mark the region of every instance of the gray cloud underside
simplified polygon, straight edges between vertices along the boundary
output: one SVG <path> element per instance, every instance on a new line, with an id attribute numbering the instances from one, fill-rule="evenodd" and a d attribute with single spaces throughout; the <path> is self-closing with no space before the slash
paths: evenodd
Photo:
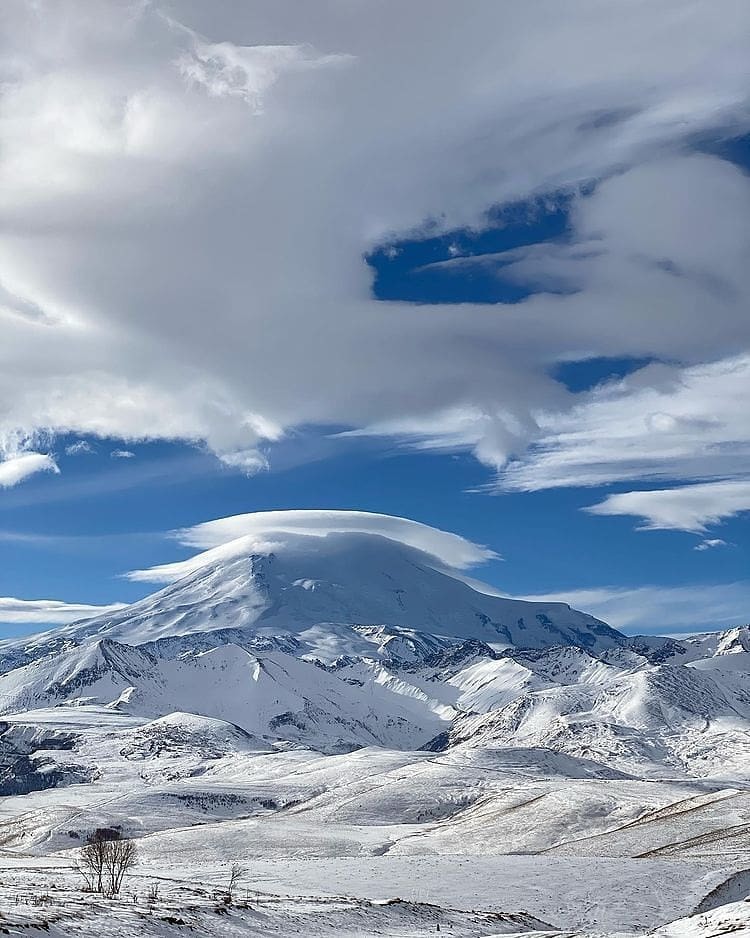
<path id="1" fill-rule="evenodd" d="M 165 438 L 206 443 L 227 462 L 251 471 L 266 466 L 268 446 L 298 424 L 342 425 L 437 447 L 466 447 L 500 474 L 499 485 L 523 490 L 624 479 L 737 479 L 750 444 L 750 426 L 723 395 L 705 403 L 709 378 L 746 394 L 750 343 L 748 237 L 750 182 L 736 167 L 718 157 L 691 152 L 691 141 L 747 130 L 750 65 L 745 39 L 750 10 L 745 2 L 520 2 L 463 7 L 441 1 L 368 5 L 327 2 L 225 5 L 6 0 L 0 110 L 0 186 L 4 192 L 0 248 L 0 450 L 10 457 L 39 446 L 35 434 L 66 431 L 131 440 Z M 501 261 L 504 275 L 543 290 L 516 306 L 426 305 L 375 302 L 363 254 L 395 237 L 482 223 L 488 206 L 562 190 L 573 194 L 570 243 L 519 250 Z M 682 365 L 647 369 L 617 388 L 573 396 L 547 375 L 552 362 L 596 355 L 656 356 Z M 603 179 L 591 194 L 579 187 Z"/>

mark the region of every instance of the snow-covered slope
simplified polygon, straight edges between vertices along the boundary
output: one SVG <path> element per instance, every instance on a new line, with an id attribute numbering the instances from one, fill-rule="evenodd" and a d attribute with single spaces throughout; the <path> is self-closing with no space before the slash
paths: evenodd
<path id="1" fill-rule="evenodd" d="M 95 769 L 86 780 L 0 800 L 0 875 L 11 912 L 34 911 L 14 908 L 15 889 L 34 883 L 34 892 L 70 903 L 76 914 L 64 927 L 82 934 L 85 897 L 73 864 L 83 836 L 97 826 L 118 826 L 137 841 L 141 861 L 128 882 L 127 906 L 140 914 L 130 890 L 143 900 L 152 886 L 190 906 L 196 889 L 220 889 L 233 861 L 246 865 L 251 907 L 281 906 L 273 894 L 315 897 L 322 933 L 338 936 L 367 933 L 369 912 L 335 927 L 337 902 L 395 898 L 456 908 L 527 913 L 558 926 L 564 935 L 642 935 L 647 928 L 715 906 L 709 900 L 731 901 L 741 887 L 739 872 L 750 864 L 746 840 L 750 822 L 748 791 L 703 781 L 635 780 L 590 761 L 542 749 L 453 749 L 445 753 L 393 751 L 375 747 L 325 757 L 308 749 L 270 748 L 227 723 L 177 712 L 155 722 L 91 704 L 10 715 L 3 739 L 45 747 L 65 740 L 69 746 L 48 753 L 59 769 L 72 764 Z M 259 934 L 318 934 L 313 922 L 259 920 Z M 424 932 L 397 919 L 379 922 L 373 934 L 434 935 L 437 919 L 428 917 Z M 103 898 L 96 908 L 101 935 L 125 909 Z M 504 933 L 489 919 L 484 919 L 475 938 Z M 440 917 L 441 933 L 462 934 L 455 919 Z M 141 934 L 139 923 L 128 918 L 114 934 Z M 223 933 L 243 934 L 238 921 L 222 918 Z M 171 905 L 168 914 L 193 919 Z M 197 920 L 193 930 L 213 933 Z"/>
<path id="2" fill-rule="evenodd" d="M 637 775 L 681 773 L 746 778 L 750 772 L 750 682 L 747 668 L 722 668 L 723 658 L 698 659 L 687 664 L 655 664 L 627 653 L 600 659 L 581 649 L 570 647 L 507 653 L 508 657 L 471 666 L 450 678 L 450 684 L 468 688 L 455 702 L 462 711 L 449 730 L 428 744 L 430 749 L 443 750 L 455 746 L 476 748 L 541 747 L 600 762 Z M 741 664 L 743 656 L 734 655 L 730 662 Z M 483 677 L 476 688 L 478 672 Z"/>
<path id="3" fill-rule="evenodd" d="M 171 643 L 150 645 L 149 650 L 103 639 L 35 660 L 0 677 L 0 706 L 4 712 L 15 712 L 64 703 L 99 703 L 132 714 L 155 718 L 176 711 L 190 711 L 235 723 L 248 733 L 300 743 L 326 751 L 345 750 L 373 744 L 398 748 L 416 748 L 441 728 L 442 721 L 454 714 L 446 708 L 425 706 L 377 681 L 371 681 L 366 692 L 314 663 L 272 649 L 259 654 L 232 642 L 173 654 L 176 649 Z"/>
<path id="4" fill-rule="evenodd" d="M 721 938 L 726 935 L 730 938 L 750 938 L 750 896 L 739 902 L 729 903 L 705 913 L 699 913 L 656 929 L 653 933 L 653 938 Z"/>

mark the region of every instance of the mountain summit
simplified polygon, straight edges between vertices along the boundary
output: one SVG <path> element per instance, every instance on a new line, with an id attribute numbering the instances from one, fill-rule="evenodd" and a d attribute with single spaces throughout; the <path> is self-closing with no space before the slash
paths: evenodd
<path id="1" fill-rule="evenodd" d="M 625 637 L 604 623 L 563 603 L 537 603 L 499 597 L 472 587 L 427 552 L 379 534 L 356 532 L 332 532 L 320 535 L 286 534 L 272 542 L 273 548 L 259 553 L 256 540 L 242 537 L 192 558 L 188 573 L 165 588 L 121 610 L 65 627 L 27 644 L 27 649 L 62 639 L 79 643 L 93 637 L 140 645 L 166 638 L 232 630 L 269 638 L 291 637 L 303 644 L 306 652 L 328 662 L 340 654 L 356 653 L 363 648 L 360 626 L 393 626 L 451 639 L 480 641 L 497 648 L 510 646 L 540 648 L 563 644 L 601 651 L 621 645 Z"/>

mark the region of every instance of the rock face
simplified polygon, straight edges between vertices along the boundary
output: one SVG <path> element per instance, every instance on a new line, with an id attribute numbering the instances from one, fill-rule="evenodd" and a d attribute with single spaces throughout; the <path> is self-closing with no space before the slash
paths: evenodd
<path id="1" fill-rule="evenodd" d="M 19 734 L 16 729 L 6 722 L 0 721 L 0 797 L 25 794 L 71 784 L 90 782 L 95 776 L 95 770 L 73 763 L 60 763 L 47 753 L 73 748 L 74 740 L 70 736 L 51 733 L 43 734 Z M 34 755 L 42 750 L 46 755 Z"/>

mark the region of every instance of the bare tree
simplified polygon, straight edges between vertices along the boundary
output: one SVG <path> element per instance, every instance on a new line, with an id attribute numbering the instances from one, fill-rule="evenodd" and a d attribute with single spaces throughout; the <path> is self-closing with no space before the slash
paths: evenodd
<path id="1" fill-rule="evenodd" d="M 124 876 L 138 862 L 136 843 L 132 840 L 119 839 L 106 842 L 104 868 L 106 873 L 108 894 L 115 896 L 119 893 Z"/>
<path id="2" fill-rule="evenodd" d="M 79 855 L 79 869 L 86 882 L 88 890 L 115 895 L 119 892 L 125 874 L 137 861 L 137 850 L 134 842 L 123 839 L 119 828 L 96 828 L 88 837 Z"/>
<path id="3" fill-rule="evenodd" d="M 90 845 L 86 845 L 81 851 L 78 860 L 78 869 L 85 881 L 85 891 L 93 892 L 100 891 L 103 865 L 99 865 L 97 853 Z"/>
<path id="4" fill-rule="evenodd" d="M 86 838 L 86 842 L 80 853 L 79 860 L 79 869 L 86 880 L 87 888 L 92 891 L 103 892 L 104 888 L 105 861 L 107 849 L 107 843 L 120 838 L 120 831 L 114 828 L 97 828 Z"/>
<path id="5" fill-rule="evenodd" d="M 235 889 L 243 878 L 247 876 L 248 872 L 247 867 L 238 862 L 234 862 L 230 868 L 227 892 L 227 895 L 230 901 L 232 901 Z"/>

